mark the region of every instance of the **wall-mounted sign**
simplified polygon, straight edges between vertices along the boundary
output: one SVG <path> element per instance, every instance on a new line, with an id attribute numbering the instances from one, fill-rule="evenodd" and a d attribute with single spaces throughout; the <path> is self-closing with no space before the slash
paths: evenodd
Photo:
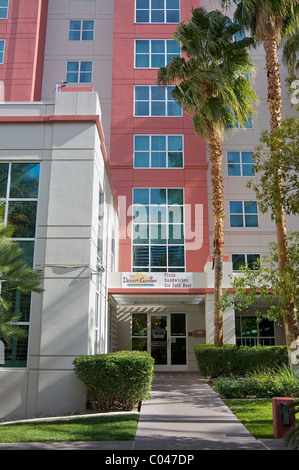
<path id="1" fill-rule="evenodd" d="M 122 287 L 131 287 L 135 288 L 139 287 L 144 288 L 173 288 L 184 289 L 193 288 L 193 273 L 171 273 L 167 272 L 147 273 L 134 273 L 130 272 L 128 273 L 122 273 Z"/>
<path id="2" fill-rule="evenodd" d="M 188 332 L 188 336 L 197 337 L 205 337 L 206 335 L 206 331 L 204 330 L 195 330 L 192 332 Z"/>

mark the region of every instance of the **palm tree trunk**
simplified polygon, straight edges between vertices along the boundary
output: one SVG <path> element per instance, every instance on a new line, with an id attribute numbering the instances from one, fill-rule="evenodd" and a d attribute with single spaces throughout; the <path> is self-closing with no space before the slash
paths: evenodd
<path id="1" fill-rule="evenodd" d="M 278 56 L 277 46 L 277 42 L 275 38 L 269 38 L 263 42 L 266 56 L 266 68 L 268 80 L 268 102 L 270 113 L 270 125 L 271 131 L 280 126 L 281 122 L 281 104 L 282 106 L 280 76 Z M 281 205 L 277 209 L 275 214 L 277 241 L 279 270 L 282 279 L 282 274 L 289 261 L 286 224 L 284 207 Z M 284 309 L 286 313 L 283 318 L 287 345 L 289 350 L 294 341 L 299 341 L 299 330 L 294 299 L 291 295 L 285 302 L 285 307 Z M 279 184 L 277 191 L 281 192 L 281 187 Z"/>
<path id="2" fill-rule="evenodd" d="M 214 255 L 213 268 L 214 266 L 214 345 L 219 346 L 223 346 L 223 312 L 218 303 L 221 299 L 222 294 L 223 276 L 223 222 L 224 216 L 223 193 L 222 160 L 222 148 L 220 139 L 215 135 L 209 139 L 209 147 L 211 166 L 211 176 L 213 199 L 213 214 L 214 226 L 213 233 Z"/>

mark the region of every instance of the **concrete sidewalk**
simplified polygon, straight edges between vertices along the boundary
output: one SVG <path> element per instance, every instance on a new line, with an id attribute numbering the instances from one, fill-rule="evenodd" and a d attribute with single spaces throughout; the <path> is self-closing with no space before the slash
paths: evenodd
<path id="1" fill-rule="evenodd" d="M 142 449 L 203 450 L 270 450 L 285 449 L 281 440 L 272 439 L 263 442 L 256 440 L 235 416 L 201 376 L 196 372 L 179 372 L 171 373 L 155 373 L 150 402 L 146 401 L 142 405 L 138 427 L 133 447 L 136 450 Z"/>
<path id="2" fill-rule="evenodd" d="M 201 450 L 288 450 L 281 439 L 273 439 L 265 441 L 257 441 L 240 422 L 202 377 L 196 372 L 169 372 L 165 373 L 155 373 L 152 389 L 151 400 L 143 402 L 140 413 L 136 436 L 134 441 L 120 442 L 75 442 L 4 444 L 0 444 L 0 450 L 110 450 L 114 451 L 123 450 L 129 451 L 150 450 L 194 451 Z"/>

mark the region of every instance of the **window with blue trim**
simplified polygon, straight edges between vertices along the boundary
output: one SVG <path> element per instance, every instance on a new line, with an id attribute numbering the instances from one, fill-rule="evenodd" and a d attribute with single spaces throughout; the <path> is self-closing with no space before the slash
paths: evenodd
<path id="1" fill-rule="evenodd" d="M 8 14 L 9 0 L 0 0 L 0 19 L 6 19 L 8 16 Z"/>
<path id="2" fill-rule="evenodd" d="M 257 201 L 229 201 L 230 215 L 230 227 L 258 227 L 258 216 Z"/>
<path id="3" fill-rule="evenodd" d="M 132 237 L 133 249 L 132 272 L 185 272 L 184 221 L 184 191 L 180 188 L 133 188 L 133 212 Z"/>
<path id="4" fill-rule="evenodd" d="M 149 116 L 153 117 L 166 116 L 182 116 L 182 107 L 173 99 L 172 94 L 173 86 L 167 86 L 161 87 L 155 86 L 135 85 L 135 93 L 134 112 L 135 116 Z"/>
<path id="5" fill-rule="evenodd" d="M 134 168 L 183 168 L 183 135 L 134 135 Z"/>
<path id="6" fill-rule="evenodd" d="M 254 162 L 252 158 L 253 152 L 228 151 L 227 154 L 228 172 L 228 176 L 244 176 L 249 177 L 255 176 L 255 171 Z"/>
<path id="7" fill-rule="evenodd" d="M 4 60 L 4 56 L 5 44 L 5 40 L 0 40 L 0 64 L 3 64 Z"/>
<path id="8" fill-rule="evenodd" d="M 136 0 L 136 23 L 180 23 L 180 0 Z"/>
<path id="9" fill-rule="evenodd" d="M 92 20 L 71 20 L 69 23 L 69 40 L 72 41 L 93 41 L 94 37 L 94 21 Z"/>
<path id="10" fill-rule="evenodd" d="M 67 62 L 67 68 L 66 79 L 67 83 L 91 83 L 92 81 L 92 61 L 71 61 Z"/>
<path id="11" fill-rule="evenodd" d="M 167 40 L 151 39 L 153 40 L 137 39 L 135 42 L 135 68 L 158 68 L 166 66 L 170 62 L 173 57 L 180 57 L 180 46 L 172 39 Z"/>

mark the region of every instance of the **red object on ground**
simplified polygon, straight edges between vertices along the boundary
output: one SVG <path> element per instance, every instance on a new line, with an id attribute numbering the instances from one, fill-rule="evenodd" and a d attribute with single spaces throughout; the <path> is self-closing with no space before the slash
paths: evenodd
<path id="1" fill-rule="evenodd" d="M 282 438 L 291 428 L 295 426 L 295 415 L 292 414 L 292 407 L 289 407 L 290 404 L 295 402 L 293 398 L 283 397 L 276 397 L 272 399 L 273 421 L 273 430 L 275 438 Z"/>

